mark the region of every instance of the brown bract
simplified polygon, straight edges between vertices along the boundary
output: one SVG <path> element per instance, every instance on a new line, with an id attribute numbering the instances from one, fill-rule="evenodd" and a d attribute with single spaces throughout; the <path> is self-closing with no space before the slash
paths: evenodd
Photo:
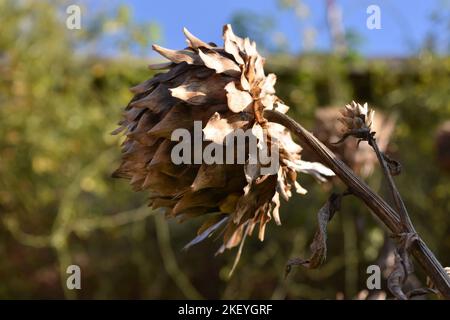
<path id="1" fill-rule="evenodd" d="M 372 125 L 374 114 L 374 110 L 368 108 L 368 104 L 366 103 L 362 105 L 352 100 L 352 103 L 346 105 L 342 112 L 342 116 L 340 120 L 344 125 L 346 127 L 343 131 L 348 131 L 366 129 L 370 131 Z"/>
<path id="2" fill-rule="evenodd" d="M 313 134 L 351 168 L 356 173 L 364 178 L 369 177 L 373 172 L 378 162 L 377 157 L 369 144 L 365 143 L 358 144 L 352 139 L 347 139 L 339 144 L 334 144 L 342 135 L 342 131 L 347 132 L 347 126 L 338 121 L 342 116 L 340 107 L 321 107 L 316 110 Z M 385 152 L 387 149 L 396 124 L 396 117 L 385 114 L 377 110 L 374 114 L 371 130 L 376 132 L 377 143 L 381 151 Z M 314 160 L 320 160 L 308 148 L 303 153 L 303 158 Z"/>
<path id="3" fill-rule="evenodd" d="M 280 195 L 287 200 L 291 195 L 292 189 L 305 194 L 304 190 L 296 181 L 298 171 L 312 173 L 317 176 L 334 175 L 332 171 L 317 163 L 306 163 L 300 159 L 301 147 L 294 142 L 286 128 L 280 125 L 266 121 L 261 113 L 265 109 L 272 109 L 285 113 L 288 109 L 276 95 L 274 87 L 277 78 L 274 74 L 264 75 L 264 59 L 257 53 L 255 42 L 235 36 L 230 26 L 226 25 L 223 30 L 224 47 L 201 41 L 185 29 L 188 47 L 182 50 L 170 50 L 154 45 L 153 49 L 169 60 L 169 63 L 149 66 L 153 69 L 169 69 L 164 73 L 160 73 L 131 89 L 135 95 L 125 110 L 119 127 L 114 133 L 125 132 L 126 138 L 122 147 L 122 163 L 113 176 L 129 179 L 134 191 L 148 190 L 150 194 L 150 207 L 155 208 L 165 208 L 167 217 L 178 217 L 183 220 L 203 215 L 206 219 L 198 231 L 199 235 L 191 244 L 196 243 L 223 227 L 223 243 L 219 252 L 237 245 L 257 227 L 259 239 L 264 240 L 266 223 L 273 218 L 279 224 Z M 244 163 L 224 164 L 220 163 L 206 164 L 185 163 L 177 165 L 171 160 L 171 150 L 178 142 L 170 140 L 173 130 L 183 128 L 193 132 L 194 121 L 202 121 L 203 139 L 201 143 L 203 150 L 213 143 L 225 148 L 226 137 L 239 129 L 250 130 L 256 139 L 259 148 L 266 142 L 269 150 L 272 144 L 276 144 L 277 156 L 280 166 L 275 174 L 262 174 L 261 169 L 265 166 L 258 160 L 257 164 L 249 162 L 249 145 L 245 147 Z"/>

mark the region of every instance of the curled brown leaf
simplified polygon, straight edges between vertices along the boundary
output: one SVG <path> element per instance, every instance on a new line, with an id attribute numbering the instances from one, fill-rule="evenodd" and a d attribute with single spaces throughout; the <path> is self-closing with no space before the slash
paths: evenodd
<path id="1" fill-rule="evenodd" d="M 409 255 L 409 250 L 413 242 L 418 239 L 418 235 L 415 233 L 402 233 L 400 237 L 398 246 L 395 252 L 395 260 L 394 269 L 387 279 L 387 285 L 389 290 L 397 299 L 402 300 L 407 300 L 408 296 L 404 293 L 402 288 L 405 283 L 407 279 L 409 274 L 413 273 L 413 265 L 411 259 Z"/>
<path id="2" fill-rule="evenodd" d="M 327 225 L 334 215 L 340 208 L 343 194 L 339 194 L 333 193 L 319 211 L 317 215 L 318 225 L 313 241 L 310 246 L 312 253 L 309 259 L 295 258 L 289 260 L 286 266 L 285 275 L 286 276 L 290 273 L 292 266 L 296 266 L 300 265 L 310 269 L 318 268 L 325 261 L 327 252 Z"/>
<path id="3" fill-rule="evenodd" d="M 401 172 L 402 167 L 400 163 L 400 162 L 397 161 L 391 158 L 385 154 L 383 152 L 383 158 L 386 162 L 391 175 L 394 176 L 399 175 Z"/>

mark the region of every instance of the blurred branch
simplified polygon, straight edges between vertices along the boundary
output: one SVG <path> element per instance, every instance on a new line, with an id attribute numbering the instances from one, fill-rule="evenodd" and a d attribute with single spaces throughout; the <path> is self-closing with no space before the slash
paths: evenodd
<path id="1" fill-rule="evenodd" d="M 21 228 L 17 220 L 10 216 L 5 216 L 1 218 L 3 223 L 6 228 L 17 241 L 24 245 L 29 246 L 35 248 L 45 248 L 51 246 L 50 237 L 41 235 L 36 235 L 25 233 Z"/>
<path id="2" fill-rule="evenodd" d="M 90 232 L 96 229 L 110 229 L 119 227 L 128 224 L 144 220 L 149 217 L 155 214 L 155 211 L 151 210 L 146 204 L 138 208 L 122 212 L 109 216 L 103 216 L 92 218 L 86 218 L 78 219 L 74 222 L 72 227 L 71 227 L 74 232 Z"/>
<path id="3" fill-rule="evenodd" d="M 159 248 L 163 261 L 164 266 L 167 272 L 185 296 L 189 299 L 196 299 L 198 300 L 203 298 L 197 290 L 191 283 L 187 277 L 178 266 L 174 253 L 171 246 L 169 230 L 166 222 L 163 216 L 158 214 L 154 216 L 157 237 Z"/>
<path id="4" fill-rule="evenodd" d="M 284 275 L 283 274 L 279 274 L 277 284 L 272 294 L 271 298 L 272 300 L 277 299 L 285 299 L 286 297 L 287 292 L 286 283 L 286 279 Z M 306 241 L 306 239 L 302 233 L 296 233 L 292 242 L 293 243 L 292 247 L 291 252 L 288 256 L 292 256 L 301 249 L 305 245 Z"/>
<path id="5" fill-rule="evenodd" d="M 355 226 L 355 222 L 352 216 L 348 214 L 342 214 L 341 216 L 342 226 L 341 224 L 342 230 L 344 247 L 344 251 L 345 277 L 345 295 L 349 297 L 353 296 L 357 293 L 358 285 L 358 266 L 359 262 L 358 255 L 357 242 L 357 238 Z"/>
<path id="6" fill-rule="evenodd" d="M 61 237 L 63 237 L 69 233 L 73 222 L 73 218 L 75 214 L 74 205 L 76 203 L 76 199 L 81 192 L 80 183 L 83 178 L 87 176 L 90 176 L 101 167 L 106 167 L 114 158 L 113 150 L 111 149 L 103 152 L 96 157 L 94 161 L 90 163 L 80 170 L 77 175 L 66 189 L 62 197 L 58 212 L 53 225 L 52 232 L 52 241 L 59 241 Z"/>
<path id="7" fill-rule="evenodd" d="M 53 248 L 56 253 L 58 261 L 61 287 L 64 292 L 65 299 L 76 299 L 77 295 L 74 291 L 68 289 L 66 285 L 66 280 L 67 276 L 66 271 L 67 266 L 73 264 L 68 243 L 69 236 L 73 232 L 91 231 L 100 228 L 112 228 L 144 219 L 154 213 L 147 206 L 136 209 L 119 213 L 112 216 L 105 216 L 97 218 L 83 219 L 76 220 L 75 218 L 77 213 L 75 208 L 76 200 L 81 191 L 80 182 L 84 177 L 89 176 L 101 168 L 107 166 L 114 158 L 111 150 L 107 150 L 99 155 L 95 160 L 79 171 L 76 177 L 66 189 L 64 193 L 50 234 L 45 236 L 39 235 L 31 235 L 23 232 L 18 221 L 11 216 L 3 218 L 4 224 L 14 237 L 21 243 L 28 246 L 36 248 Z"/>
<path id="8" fill-rule="evenodd" d="M 58 243 L 58 246 L 54 246 L 57 256 L 58 262 L 61 287 L 64 293 L 64 296 L 66 299 L 73 300 L 77 298 L 77 290 L 69 290 L 66 283 L 67 275 L 66 271 L 69 265 L 73 264 L 72 259 L 69 248 L 67 238 L 64 238 L 64 240 Z"/>
<path id="9" fill-rule="evenodd" d="M 361 199 L 383 223 L 393 234 L 399 234 L 404 231 L 401 224 L 397 213 L 382 198 L 372 191 L 368 185 L 357 176 L 353 172 L 346 164 L 339 159 L 313 135 L 292 119 L 286 115 L 272 110 L 265 110 L 264 115 L 269 121 L 281 124 L 287 128 L 301 141 L 303 145 L 307 145 L 322 161 L 326 165 L 331 168 L 340 179 L 350 188 L 354 195 Z M 446 299 L 450 299 L 450 279 L 441 265 L 432 252 L 427 246 L 422 239 L 418 238 L 412 245 L 411 249 L 412 253 L 427 274 L 432 280 L 440 292 Z"/>

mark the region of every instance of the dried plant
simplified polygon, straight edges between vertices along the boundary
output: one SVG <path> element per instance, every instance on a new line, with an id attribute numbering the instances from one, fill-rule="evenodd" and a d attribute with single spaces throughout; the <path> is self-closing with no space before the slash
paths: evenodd
<path id="1" fill-rule="evenodd" d="M 228 24 L 223 30 L 224 46 L 203 42 L 184 29 L 189 47 L 182 50 L 169 50 L 155 45 L 153 49 L 171 61 L 151 68 L 168 69 L 167 73 L 160 73 L 131 89 L 136 94 L 126 108 L 120 126 L 114 133 L 124 131 L 126 136 L 123 146 L 122 163 L 113 176 L 129 179 L 134 190 L 150 190 L 150 205 L 154 208 L 165 208 L 167 217 L 179 217 L 183 220 L 198 216 L 207 216 L 196 237 L 187 247 L 199 242 L 222 229 L 223 243 L 218 253 L 241 244 L 237 255 L 239 259 L 245 237 L 258 225 L 258 237 L 263 241 L 266 223 L 273 218 L 279 225 L 279 196 L 289 200 L 293 189 L 302 194 L 307 191 L 296 182 L 298 172 L 310 173 L 320 181 L 326 176 L 337 175 L 349 189 L 343 194 L 332 194 L 318 214 L 318 228 L 311 246 L 312 254 L 309 259 L 293 259 L 288 262 L 287 273 L 293 264 L 317 269 L 326 259 L 327 224 L 338 210 L 344 195 L 353 195 L 361 199 L 384 224 L 398 241 L 394 271 L 388 279 L 388 288 L 398 299 L 405 299 L 415 293 L 403 293 L 402 286 L 412 268 L 409 252 L 414 255 L 443 297 L 450 298 L 450 278 L 415 230 L 392 176 L 400 173 L 400 164 L 380 151 L 373 128 L 374 113 L 367 104 L 361 105 L 355 102 L 344 107 L 341 120 L 346 129 L 338 143 L 355 136 L 359 142 L 366 141 L 373 149 L 384 173 L 394 202 L 394 209 L 375 193 L 340 160 L 314 136 L 285 114 L 289 108 L 275 95 L 274 85 L 276 80 L 275 74 L 264 75 L 264 60 L 258 53 L 254 42 L 236 37 Z M 170 157 L 175 143 L 171 140 L 173 131 L 182 128 L 195 133 L 194 121 L 201 121 L 201 151 L 224 148 L 228 136 L 239 129 L 250 129 L 259 148 L 277 146 L 271 152 L 279 162 L 279 170 L 271 174 L 262 172 L 266 165 L 259 157 L 252 164 L 249 141 L 245 143 L 245 159 L 243 163 L 228 164 L 221 162 L 209 164 L 195 161 L 195 154 L 191 163 L 175 164 Z M 292 140 L 290 133 L 294 134 L 303 146 L 308 146 L 323 164 L 306 162 L 300 159 L 301 147 Z M 425 288 L 420 293 L 428 292 Z"/>
<path id="2" fill-rule="evenodd" d="M 445 299 L 450 299 L 450 279 L 445 270 L 425 243 L 419 236 L 413 227 L 403 202 L 394 184 L 391 172 L 398 173 L 399 164 L 379 151 L 375 138 L 375 132 L 371 132 L 368 127 L 355 133 L 356 138 L 366 140 L 373 148 L 382 167 L 397 208 L 395 210 L 383 199 L 371 190 L 369 186 L 353 173 L 353 171 L 314 136 L 295 121 L 287 116 L 273 111 L 265 111 L 264 116 L 270 121 L 279 122 L 285 126 L 300 140 L 303 145 L 308 146 L 323 163 L 330 167 L 348 188 L 348 192 L 362 200 L 366 205 L 392 233 L 393 237 L 399 239 L 399 245 L 397 251 L 397 262 L 390 280 L 389 287 L 397 298 L 404 299 L 416 294 L 418 292 L 410 292 L 405 294 L 400 290 L 408 274 L 413 270 L 409 256 L 409 252 L 413 255 L 425 271 L 435 287 Z M 292 259 L 287 266 L 287 271 L 294 265 L 299 264 L 304 265 L 304 261 L 300 259 Z M 422 293 L 429 292 L 428 288 L 418 290 Z"/>
<path id="3" fill-rule="evenodd" d="M 123 145 L 122 164 L 113 176 L 130 179 L 133 190 L 150 190 L 150 205 L 154 208 L 165 207 L 167 217 L 179 217 L 183 220 L 202 215 L 208 217 L 198 231 L 198 236 L 187 247 L 199 242 L 224 225 L 223 243 L 218 252 L 237 246 L 258 225 L 258 238 L 263 241 L 266 223 L 273 218 L 278 225 L 282 222 L 279 216 L 280 196 L 287 200 L 291 197 L 292 189 L 303 195 L 307 191 L 296 181 L 298 171 L 310 174 L 323 181 L 322 175 L 335 175 L 332 171 L 320 164 L 302 161 L 300 155 L 301 147 L 293 141 L 288 130 L 276 123 L 268 122 L 262 115 L 263 110 L 275 110 L 284 114 L 288 109 L 275 94 L 274 86 L 276 79 L 274 74 L 264 75 L 264 59 L 258 54 L 255 43 L 247 39 L 242 39 L 233 34 L 231 27 L 226 25 L 223 32 L 224 46 L 219 48 L 214 44 L 203 42 L 184 29 L 188 44 L 186 49 L 174 51 L 154 45 L 153 49 L 171 61 L 167 63 L 150 67 L 168 69 L 167 73 L 161 73 L 131 89 L 136 94 L 127 107 L 119 128 L 114 133 L 125 131 L 126 139 Z M 175 164 L 171 161 L 171 151 L 176 142 L 170 141 L 174 130 L 182 128 L 194 131 L 194 121 L 201 121 L 205 141 L 201 150 L 218 147 L 223 148 L 227 137 L 237 129 L 250 130 L 258 143 L 268 143 L 271 150 L 271 144 L 275 144 L 280 168 L 276 174 L 264 174 L 261 169 L 266 165 L 258 158 L 256 163 L 249 163 L 248 141 L 244 158 L 245 162 L 240 164 L 203 163 Z"/>
<path id="4" fill-rule="evenodd" d="M 339 120 L 342 116 L 341 107 L 321 107 L 316 110 L 315 115 L 315 123 L 312 131 L 314 135 L 351 168 L 355 173 L 364 178 L 371 176 L 378 162 L 377 157 L 372 148 L 367 144 L 363 144 L 357 145 L 354 140 L 349 139 L 338 144 L 334 144 L 342 135 L 342 131 L 346 126 Z M 374 115 L 372 126 L 372 130 L 377 132 L 377 142 L 381 151 L 386 152 L 395 127 L 396 117 L 384 114 L 378 109 Z M 304 158 L 309 160 L 320 161 L 318 157 L 307 148 L 302 153 Z"/>

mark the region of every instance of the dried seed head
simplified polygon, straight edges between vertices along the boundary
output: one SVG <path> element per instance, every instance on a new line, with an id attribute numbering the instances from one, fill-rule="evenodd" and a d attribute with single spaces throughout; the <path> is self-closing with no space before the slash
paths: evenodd
<path id="1" fill-rule="evenodd" d="M 342 118 L 341 107 L 336 107 L 321 107 L 316 110 L 315 115 L 315 122 L 313 130 L 313 134 L 351 168 L 356 173 L 364 178 L 369 177 L 378 163 L 377 157 L 372 148 L 369 144 L 363 144 L 357 145 L 354 140 L 348 139 L 338 144 L 334 144 L 342 135 L 343 126 L 347 132 L 347 127 L 342 125 L 338 120 Z M 396 122 L 396 117 L 385 114 L 377 110 L 372 123 L 371 130 L 376 132 L 376 140 L 380 151 L 384 152 L 387 150 Z M 302 157 L 311 161 L 319 159 L 315 154 L 307 149 L 302 152 Z"/>
<path id="2" fill-rule="evenodd" d="M 374 114 L 374 110 L 368 108 L 368 104 L 366 103 L 362 105 L 354 101 L 353 100 L 351 104 L 347 104 L 341 112 L 342 116 L 339 120 L 343 123 L 345 127 L 344 132 L 349 132 L 357 130 L 361 130 L 361 129 L 370 131 L 373 122 Z"/>
<path id="3" fill-rule="evenodd" d="M 208 218 L 200 228 L 198 237 L 188 245 L 194 244 L 204 239 L 211 233 L 223 227 L 223 244 L 219 252 L 237 245 L 258 226 L 258 236 L 263 241 L 266 223 L 273 218 L 279 224 L 280 195 L 287 200 L 293 189 L 300 193 L 307 192 L 296 182 L 297 172 L 304 172 L 319 177 L 333 175 L 332 171 L 318 163 L 307 163 L 300 159 L 301 147 L 293 141 L 288 130 L 279 124 L 268 122 L 263 117 L 263 109 L 274 109 L 285 114 L 288 109 L 276 95 L 274 87 L 276 79 L 274 74 L 265 75 L 263 67 L 264 60 L 257 52 L 255 42 L 235 36 L 230 26 L 226 25 L 223 30 L 224 48 L 202 41 L 184 29 L 189 47 L 182 50 L 170 50 L 154 45 L 153 49 L 171 61 L 150 67 L 156 69 L 170 69 L 165 73 L 160 73 L 131 89 L 135 96 L 127 106 L 115 134 L 124 130 L 126 137 L 122 149 L 122 162 L 114 176 L 129 179 L 134 190 L 150 190 L 150 205 L 154 208 L 165 208 L 167 217 L 178 217 L 182 220 L 204 215 Z M 245 140 L 245 154 L 241 155 L 244 161 L 204 163 L 192 162 L 176 164 L 171 157 L 176 142 L 170 140 L 174 130 L 182 128 L 195 133 L 194 121 L 200 121 L 204 140 L 200 142 L 201 151 L 205 152 L 213 148 L 218 152 L 224 149 L 228 138 L 239 129 L 248 130 L 257 142 L 252 146 L 250 141 Z M 259 157 L 250 162 L 252 147 L 263 149 L 265 145 L 271 151 L 270 156 L 276 159 L 280 166 L 273 172 L 265 174 L 266 163 Z M 198 141 L 191 141 L 194 148 Z"/>

